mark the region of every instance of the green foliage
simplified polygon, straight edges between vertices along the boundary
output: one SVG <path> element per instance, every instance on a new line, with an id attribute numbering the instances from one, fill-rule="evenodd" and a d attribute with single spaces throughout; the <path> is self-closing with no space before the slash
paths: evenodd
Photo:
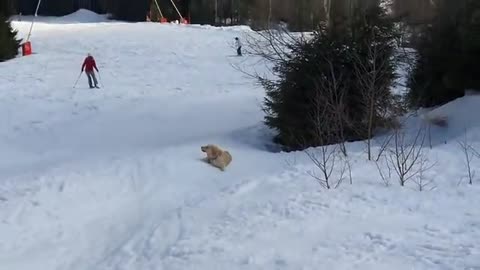
<path id="1" fill-rule="evenodd" d="M 462 41 L 464 53 L 463 56 L 464 62 L 463 66 L 465 71 L 464 75 L 466 83 L 466 88 L 475 89 L 480 90 L 480 73 L 479 69 L 480 57 L 480 1 L 470 0 L 467 3 L 465 27 L 461 32 Z"/>
<path id="2" fill-rule="evenodd" d="M 373 130 L 386 122 L 382 115 L 391 104 L 390 88 L 393 83 L 395 64 L 392 58 L 394 46 L 394 25 L 386 19 L 384 10 L 375 8 L 367 11 L 360 16 L 347 33 L 332 33 L 322 26 L 315 32 L 311 40 L 303 40 L 287 45 L 291 51 L 276 63 L 274 70 L 279 79 L 275 81 L 264 79 L 260 79 L 267 93 L 264 105 L 266 125 L 278 132 L 274 141 L 284 146 L 284 150 L 299 150 L 309 147 L 367 138 L 369 123 L 371 123 Z M 370 76 L 375 68 L 377 74 L 369 90 L 376 94 L 373 98 L 373 103 L 367 98 L 366 89 L 359 86 L 364 82 L 365 76 Z M 379 52 L 373 57 L 372 51 Z"/>
<path id="3" fill-rule="evenodd" d="M 15 1 L 13 0 L 3 0 L 1 1 L 0 2 L 0 15 L 7 16 L 7 17 L 13 14 L 15 9 Z"/>
<path id="4" fill-rule="evenodd" d="M 63 16 L 71 13 L 75 11 L 74 8 L 74 0 L 42 0 L 42 2 L 38 11 L 39 16 L 40 15 L 57 16 Z M 35 7 L 36 9 L 36 4 Z"/>
<path id="5" fill-rule="evenodd" d="M 266 125 L 278 131 L 275 142 L 283 145 L 285 150 L 298 150 L 308 146 L 316 146 L 331 143 L 335 143 L 339 136 L 330 130 L 333 126 L 337 126 L 335 115 L 335 105 L 330 98 L 336 95 L 341 96 L 337 91 L 350 90 L 345 88 L 352 79 L 353 72 L 349 74 L 344 71 L 349 69 L 353 71 L 351 56 L 347 47 L 330 36 L 324 27 L 315 32 L 313 39 L 307 42 L 295 44 L 286 61 L 280 63 L 276 66 L 275 71 L 281 79 L 275 82 L 267 80 L 262 81 L 265 88 L 267 96 L 264 102 L 266 115 L 265 119 Z M 340 85 L 332 90 L 328 81 L 337 80 Z M 346 102 L 342 96 L 341 102 Z M 350 92 L 346 96 L 354 94 Z"/>
<path id="6" fill-rule="evenodd" d="M 18 53 L 18 49 L 20 45 L 20 41 L 16 39 L 17 31 L 13 30 L 10 24 L 4 16 L 0 15 L 0 62 L 2 62 L 14 58 Z"/>
<path id="7" fill-rule="evenodd" d="M 140 21 L 145 21 L 146 16 L 148 12 L 149 8 L 150 0 L 138 0 L 134 1 L 130 0 L 107 0 L 106 2 L 107 10 L 112 14 L 113 18 L 118 20 L 133 21 L 131 22 Z"/>
<path id="8" fill-rule="evenodd" d="M 462 96 L 466 88 L 475 88 L 480 89 L 480 81 L 478 69 L 478 64 L 480 60 L 480 5 L 476 1 L 454 0 L 448 0 L 441 5 L 436 17 L 430 27 L 425 30 L 417 48 L 418 56 L 415 67 L 408 80 L 409 91 L 408 96 L 409 105 L 413 108 L 422 107 L 430 107 L 443 104 Z"/>

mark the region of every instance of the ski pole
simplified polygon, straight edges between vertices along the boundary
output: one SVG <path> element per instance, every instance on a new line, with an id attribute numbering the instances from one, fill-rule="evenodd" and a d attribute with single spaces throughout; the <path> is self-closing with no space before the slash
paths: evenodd
<path id="1" fill-rule="evenodd" d="M 100 73 L 101 72 L 97 71 L 99 79 L 100 84 L 102 87 L 103 89 L 104 87 L 104 86 L 102 82 L 101 75 L 100 77 Z"/>
<path id="2" fill-rule="evenodd" d="M 78 77 L 73 87 L 74 88 L 75 88 L 83 72 L 82 70 Z"/>

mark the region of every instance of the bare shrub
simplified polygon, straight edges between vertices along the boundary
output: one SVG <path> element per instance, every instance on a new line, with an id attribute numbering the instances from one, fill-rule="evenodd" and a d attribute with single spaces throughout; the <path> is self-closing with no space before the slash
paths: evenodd
<path id="1" fill-rule="evenodd" d="M 379 162 L 382 157 L 383 157 L 385 152 L 389 147 L 394 137 L 395 132 L 394 134 L 393 132 L 386 135 L 387 136 L 382 136 L 382 138 L 380 141 L 380 136 L 377 137 L 372 139 L 379 144 L 379 150 L 376 156 L 375 161 L 377 163 Z M 399 128 L 401 127 L 396 127 Z"/>
<path id="2" fill-rule="evenodd" d="M 315 166 L 315 169 L 307 172 L 311 176 L 325 189 L 338 188 L 343 181 L 348 178 L 351 185 L 353 182 L 351 171 L 351 167 L 344 142 L 337 144 L 328 145 L 324 143 L 326 138 L 330 138 L 333 136 L 342 136 L 341 133 L 336 132 L 336 127 L 323 126 L 323 119 L 325 119 L 326 110 L 321 110 L 322 106 L 319 104 L 310 116 L 312 121 L 314 121 L 317 128 L 313 135 L 318 144 L 323 146 L 314 149 L 308 148 L 304 150 L 305 153 Z M 333 107 L 332 111 L 336 111 L 335 107 L 338 103 L 327 101 L 323 103 Z M 315 102 L 320 102 L 324 99 L 318 94 Z M 341 114 L 334 114 L 329 115 L 330 118 L 340 117 Z M 341 119 L 331 120 L 331 123 L 339 123 Z"/>
<path id="3" fill-rule="evenodd" d="M 371 149 L 372 137 L 374 132 L 374 128 L 380 126 L 382 121 L 386 123 L 386 119 L 389 119 L 388 115 L 392 113 L 393 104 L 390 89 L 394 75 L 394 66 L 396 65 L 390 56 L 392 53 L 392 42 L 379 42 L 373 46 L 369 45 L 365 46 L 366 50 L 361 56 L 357 53 L 353 54 L 354 62 L 354 72 L 358 82 L 358 88 L 361 92 L 366 114 L 366 133 L 367 154 L 368 160 L 372 160 L 372 153 Z M 376 31 L 371 31 L 371 36 L 367 42 L 378 39 Z"/>
<path id="4" fill-rule="evenodd" d="M 351 164 L 347 154 L 345 143 L 346 139 L 343 132 L 345 123 L 348 122 L 344 113 L 345 107 L 344 101 L 345 97 L 345 90 L 344 85 L 340 83 L 343 76 L 343 72 L 336 72 L 330 59 L 325 58 L 325 62 L 330 66 L 329 72 L 320 80 L 316 80 L 315 83 L 320 90 L 316 91 L 312 101 L 314 105 L 309 115 L 306 116 L 311 123 L 313 123 L 314 128 L 311 141 L 320 146 L 319 148 L 307 148 L 307 144 L 305 144 L 305 153 L 317 168 L 307 173 L 314 178 L 325 189 L 338 188 L 348 177 L 350 184 L 353 184 L 351 168 Z M 328 144 L 329 141 L 339 141 L 339 144 Z M 331 124 L 325 126 L 325 122 Z"/>
<path id="5" fill-rule="evenodd" d="M 348 174 L 349 184 L 352 185 L 353 185 L 353 184 L 352 167 L 351 162 L 348 156 L 343 156 L 343 161 L 346 166 Z"/>
<path id="6" fill-rule="evenodd" d="M 464 163 L 466 167 L 467 173 L 467 177 L 466 175 L 469 184 L 473 186 L 473 181 L 475 177 L 476 172 L 474 168 L 472 166 L 472 161 L 475 157 L 479 157 L 478 153 L 471 145 L 468 140 L 468 136 L 467 131 L 465 128 L 463 139 L 457 141 L 458 144 L 463 153 L 464 157 Z M 461 182 L 465 178 L 461 177 L 463 178 L 459 181 Z"/>
<path id="7" fill-rule="evenodd" d="M 391 185 L 392 173 L 392 169 L 389 163 L 386 159 L 381 159 L 383 160 L 376 160 L 375 163 L 376 167 L 381 179 L 383 184 L 387 187 L 388 187 Z"/>
<path id="8" fill-rule="evenodd" d="M 304 33 L 293 33 L 284 28 L 277 29 L 266 29 L 261 31 L 257 31 L 245 34 L 244 42 L 245 44 L 245 55 L 255 56 L 258 60 L 251 65 L 255 66 L 259 64 L 263 64 L 267 65 L 267 71 L 272 74 L 276 74 L 275 66 L 278 66 L 291 60 L 292 53 L 299 49 L 308 41 L 311 36 Z M 260 74 L 256 72 L 247 72 L 244 67 L 233 66 L 238 70 L 260 81 L 263 80 L 267 80 L 265 74 Z"/>
<path id="9" fill-rule="evenodd" d="M 474 147 L 470 147 L 470 149 L 474 155 L 478 158 L 480 158 L 480 152 L 477 151 Z"/>
<path id="10" fill-rule="evenodd" d="M 400 129 L 395 129 L 393 136 L 393 146 L 388 149 L 385 156 L 386 161 L 395 173 L 398 179 L 400 186 L 404 186 L 409 181 L 423 174 L 435 165 L 430 163 L 424 150 L 424 147 L 427 134 L 425 125 L 422 125 L 416 132 L 412 140 L 406 133 L 406 132 Z"/>
<path id="11" fill-rule="evenodd" d="M 342 182 L 346 179 L 346 175 L 350 168 L 344 160 L 340 156 L 340 151 L 338 145 L 332 145 L 328 146 L 323 146 L 318 148 L 312 149 L 308 149 L 304 151 L 309 158 L 313 163 L 315 165 L 315 169 L 306 172 L 317 181 L 320 185 L 322 187 L 326 189 L 338 188 Z M 350 175 L 351 177 L 351 170 Z"/>
<path id="12" fill-rule="evenodd" d="M 421 156 L 423 157 L 418 160 L 419 168 L 418 173 L 412 180 L 415 184 L 418 190 L 419 191 L 432 190 L 436 188 L 433 179 L 429 178 L 425 176 L 425 172 L 434 166 L 434 165 L 430 163 L 426 156 Z"/>
<path id="13" fill-rule="evenodd" d="M 345 129 L 349 122 L 348 116 L 345 112 L 347 106 L 345 100 L 347 94 L 347 90 L 341 82 L 345 74 L 341 71 L 336 71 L 334 65 L 330 59 L 326 58 L 324 60 L 328 65 L 329 72 L 326 73 L 324 77 L 315 80 L 316 89 L 322 89 L 322 91 L 317 90 L 314 96 L 314 108 L 312 118 L 316 128 L 316 139 L 318 145 L 323 145 L 331 141 L 335 141 L 339 142 L 340 152 L 347 158 L 347 152 L 345 144 L 346 140 Z M 329 127 L 324 124 L 329 122 Z"/>

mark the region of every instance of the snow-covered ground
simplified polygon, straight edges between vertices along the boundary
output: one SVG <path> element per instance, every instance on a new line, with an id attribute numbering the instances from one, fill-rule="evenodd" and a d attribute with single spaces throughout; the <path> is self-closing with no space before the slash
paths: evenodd
<path id="1" fill-rule="evenodd" d="M 44 270 L 235 269 L 436 269 L 480 269 L 480 183 L 477 179 L 472 187 L 466 184 L 464 158 L 457 142 L 467 132 L 469 142 L 480 150 L 480 96 L 465 97 L 432 111 L 431 116 L 448 116 L 449 126 L 432 128 L 432 149 L 425 149 L 430 161 L 437 164 L 425 174 L 432 183 L 421 193 L 411 181 L 403 189 L 393 179 L 390 187 L 383 186 L 374 163 L 366 161 L 363 142 L 347 144 L 352 168 L 352 186 L 347 181 L 336 190 L 326 191 L 308 175 L 315 168 L 304 153 L 283 153 L 270 151 L 270 133 L 262 124 L 262 88 L 231 66 L 256 59 L 234 57 L 233 38 L 248 30 L 243 27 L 224 28 L 146 23 L 108 22 L 84 11 L 62 18 L 40 18 L 31 37 L 34 54 L 0 64 L 0 270 Z M 233 163 L 223 172 L 204 164 L 200 146 L 209 143 L 217 144 L 233 153 Z M 90 90 L 83 74 L 76 88 L 72 88 L 87 51 L 97 58 L 103 89 Z M 30 24 L 25 19 L 13 22 L 22 37 L 26 37 Z M 409 119 L 407 127 L 413 129 L 424 118 Z M 478 171 L 480 160 L 473 158 L 472 167 Z"/>

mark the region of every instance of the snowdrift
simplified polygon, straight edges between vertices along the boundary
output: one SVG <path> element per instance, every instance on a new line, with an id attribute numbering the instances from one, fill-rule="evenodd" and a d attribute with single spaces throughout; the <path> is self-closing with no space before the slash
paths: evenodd
<path id="1" fill-rule="evenodd" d="M 89 10 L 81 9 L 71 14 L 61 17 L 57 19 L 56 23 L 91 23 L 108 22 L 107 15 L 101 15 L 91 11 Z"/>
<path id="2" fill-rule="evenodd" d="M 432 142 L 433 145 L 439 145 L 449 143 L 456 144 L 459 140 L 463 140 L 465 136 L 468 136 L 468 140 L 475 144 L 480 142 L 480 120 L 477 116 L 479 111 L 480 101 L 480 95 L 467 95 L 441 106 L 435 108 L 426 110 L 426 109 L 419 110 L 418 114 L 418 118 L 410 120 L 406 127 L 413 128 L 420 123 L 425 123 L 429 125 L 433 135 Z M 440 124 L 435 122 L 441 122 Z"/>
<path id="3" fill-rule="evenodd" d="M 57 24 L 68 24 L 91 23 L 99 23 L 112 22 L 108 19 L 108 15 L 104 14 L 98 14 L 92 11 L 84 9 L 80 9 L 72 14 L 67 15 L 58 17 L 54 16 L 41 16 L 35 17 L 30 15 L 28 16 L 21 16 L 17 15 L 12 17 L 11 20 L 17 22 L 21 21 L 24 22 L 31 22 L 33 19 L 36 22 L 44 23 Z"/>

